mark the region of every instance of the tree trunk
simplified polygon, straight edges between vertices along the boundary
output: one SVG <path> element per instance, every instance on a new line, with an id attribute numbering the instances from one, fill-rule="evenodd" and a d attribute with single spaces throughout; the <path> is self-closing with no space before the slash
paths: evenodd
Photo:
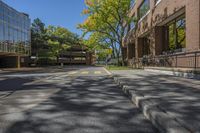
<path id="1" fill-rule="evenodd" d="M 112 51 L 112 57 L 115 58 L 115 46 L 114 48 L 113 43 L 111 46 L 113 50 Z"/>
<path id="2" fill-rule="evenodd" d="M 122 60 L 122 66 L 125 66 L 125 53 L 123 48 L 121 48 Z"/>
<path id="3" fill-rule="evenodd" d="M 117 54 L 117 62 L 118 66 L 122 65 L 120 63 L 120 56 L 118 51 Z"/>
<path id="4" fill-rule="evenodd" d="M 56 56 L 56 63 L 58 66 L 59 62 L 59 58 L 60 57 Z"/>
<path id="5" fill-rule="evenodd" d="M 115 48 L 117 49 L 115 49 L 117 61 L 118 66 L 120 66 L 121 65 L 120 60 L 120 49 Z"/>
<path id="6" fill-rule="evenodd" d="M 122 59 L 122 66 L 125 66 L 126 62 L 125 61 L 125 52 L 123 48 L 122 44 L 121 42 L 120 47 Z"/>

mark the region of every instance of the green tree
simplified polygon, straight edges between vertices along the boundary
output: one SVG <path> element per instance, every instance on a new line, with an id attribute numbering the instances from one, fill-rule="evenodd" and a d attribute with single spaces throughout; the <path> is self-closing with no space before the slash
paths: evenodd
<path id="1" fill-rule="evenodd" d="M 110 52 L 109 54 L 108 49 L 110 49 L 110 44 L 105 41 L 101 34 L 94 32 L 96 33 L 92 33 L 88 39 L 83 41 L 83 45 L 84 43 L 90 51 L 93 52 L 95 51 L 96 55 L 98 58 L 98 60 L 105 60 L 108 55 L 110 55 Z"/>
<path id="2" fill-rule="evenodd" d="M 73 33 L 67 29 L 59 26 L 58 27 L 54 26 L 48 26 L 47 29 L 47 35 L 52 39 L 57 40 L 62 43 L 67 43 L 71 45 L 78 43 L 79 43 L 79 39 L 80 40 L 78 35 L 74 33 Z"/>
<path id="3" fill-rule="evenodd" d="M 31 41 L 32 55 L 38 56 L 40 51 L 40 50 L 44 49 L 48 47 L 47 44 L 47 39 L 45 25 L 39 18 L 38 18 L 34 20 L 31 26 Z"/>
<path id="4" fill-rule="evenodd" d="M 64 51 L 65 51 L 73 45 L 75 44 L 79 44 L 81 40 L 79 36 L 76 34 L 63 27 L 57 26 L 53 26 L 51 25 L 47 27 L 45 27 L 45 24 L 38 18 L 33 21 L 31 29 L 32 35 L 32 55 L 34 55 L 40 58 L 46 58 L 44 59 L 52 58 L 57 59 L 57 64 L 58 62 L 59 56 L 61 56 Z"/>
<path id="5" fill-rule="evenodd" d="M 58 59 L 61 54 L 73 45 L 79 43 L 79 37 L 75 34 L 71 32 L 65 28 L 62 27 L 48 26 L 46 31 L 48 32 L 46 33 L 49 39 L 48 39 L 47 43 L 52 56 L 55 57 L 56 57 L 57 61 L 58 64 Z"/>
<path id="6" fill-rule="evenodd" d="M 125 54 L 123 50 L 122 51 L 123 42 L 123 38 L 127 33 L 129 25 L 133 18 L 127 15 L 130 9 L 131 5 L 131 0 L 86 0 L 85 4 L 86 2 L 87 9 L 83 11 L 84 14 L 88 16 L 85 22 L 84 23 L 79 25 L 78 28 L 82 29 L 84 32 L 84 34 L 89 33 L 93 33 L 97 32 L 103 36 L 105 41 L 109 41 L 109 43 L 113 45 L 111 46 L 118 45 L 118 46 L 114 47 L 120 52 L 116 52 L 122 55 L 122 65 L 126 64 L 125 63 Z"/>

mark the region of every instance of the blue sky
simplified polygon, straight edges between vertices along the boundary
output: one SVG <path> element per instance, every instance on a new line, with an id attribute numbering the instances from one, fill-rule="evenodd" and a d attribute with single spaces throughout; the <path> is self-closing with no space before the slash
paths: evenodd
<path id="1" fill-rule="evenodd" d="M 85 19 L 86 17 L 80 14 L 85 7 L 84 2 L 84 0 L 2 0 L 10 6 L 14 8 L 19 11 L 24 12 L 29 14 L 32 20 L 38 17 L 39 18 L 47 25 L 51 25 L 60 26 L 67 28 L 71 31 L 76 33 L 80 35 L 81 33 L 81 31 L 77 29 L 76 28 L 76 27 L 78 23 L 82 23 Z"/>

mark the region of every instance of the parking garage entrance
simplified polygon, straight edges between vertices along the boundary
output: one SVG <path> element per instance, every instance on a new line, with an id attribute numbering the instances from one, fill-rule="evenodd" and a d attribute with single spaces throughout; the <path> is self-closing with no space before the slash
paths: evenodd
<path id="1" fill-rule="evenodd" d="M 65 64 L 68 65 L 93 65 L 95 62 L 95 57 L 93 52 L 90 52 L 86 46 L 79 45 L 75 45 L 73 46 L 69 49 L 64 51 L 60 54 L 59 63 Z"/>

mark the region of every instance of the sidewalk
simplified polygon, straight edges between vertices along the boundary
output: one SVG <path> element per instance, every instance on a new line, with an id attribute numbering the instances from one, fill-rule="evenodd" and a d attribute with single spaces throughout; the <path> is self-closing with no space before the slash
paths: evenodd
<path id="1" fill-rule="evenodd" d="M 124 70 L 120 71 L 110 71 L 113 73 L 115 81 L 122 87 L 124 92 L 129 95 L 131 99 L 143 112 L 146 117 L 151 120 L 154 125 L 162 132 L 173 133 L 200 133 L 200 80 L 184 79 L 186 78 L 175 77 L 163 74 L 150 72 L 141 70 Z"/>

